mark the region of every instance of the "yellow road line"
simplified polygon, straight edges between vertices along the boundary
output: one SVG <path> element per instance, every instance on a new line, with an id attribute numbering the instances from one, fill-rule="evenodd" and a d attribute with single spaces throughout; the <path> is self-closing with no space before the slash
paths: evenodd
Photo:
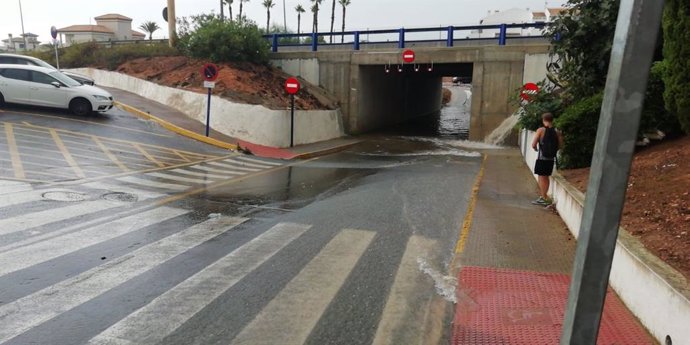
<path id="1" fill-rule="evenodd" d="M 461 254 L 464 250 L 465 246 L 469 233 L 472 224 L 477 198 L 478 193 L 484 173 L 485 165 L 487 158 L 485 154 L 482 163 L 474 185 L 472 191 L 471 196 L 466 214 L 463 223 L 461 230 L 459 241 L 457 243 L 455 251 L 456 254 Z"/>
<path id="2" fill-rule="evenodd" d="M 152 162 L 160 167 L 165 167 L 166 165 L 161 162 L 154 157 L 145 150 L 141 145 L 137 144 L 133 144 L 134 147 L 144 156 Z"/>
<path id="3" fill-rule="evenodd" d="M 21 159 L 17 146 L 14 134 L 13 125 L 10 123 L 5 123 L 5 131 L 12 165 L 14 172 L 15 178 L 23 179 L 26 178 Z"/>
<path id="4" fill-rule="evenodd" d="M 130 169 L 121 162 L 116 156 L 112 154 L 108 148 L 101 142 L 98 137 L 92 135 L 92 139 L 108 158 L 114 163 L 123 171 L 130 171 Z"/>
<path id="5" fill-rule="evenodd" d="M 172 150 L 173 153 L 174 151 L 174 153 L 185 161 L 187 162 L 191 162 L 191 160 L 187 157 L 181 154 L 180 152 L 176 150 Z"/>
<path id="6" fill-rule="evenodd" d="M 162 137 L 171 137 L 171 135 L 166 134 L 162 134 L 152 133 L 148 131 L 140 130 L 127 127 L 107 124 L 98 123 L 82 120 L 61 117 L 59 116 L 54 116 L 42 114 L 22 112 L 20 113 L 22 114 L 39 117 L 50 118 L 57 118 L 61 120 L 71 121 L 75 122 L 84 123 L 92 125 L 102 126 L 107 127 L 121 129 L 132 132 L 140 133 L 144 133 L 144 134 Z"/>
<path id="7" fill-rule="evenodd" d="M 75 173 L 77 177 L 81 178 L 85 178 L 86 176 L 68 150 L 62 140 L 59 136 L 56 130 L 51 128 L 49 131 L 58 148 L 63 155 L 65 159 Z"/>

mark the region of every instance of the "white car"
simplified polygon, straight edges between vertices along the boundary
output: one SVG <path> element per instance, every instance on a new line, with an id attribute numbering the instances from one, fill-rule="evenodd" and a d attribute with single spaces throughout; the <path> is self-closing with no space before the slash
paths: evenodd
<path id="1" fill-rule="evenodd" d="M 0 64 L 0 106 L 3 102 L 49 107 L 68 109 L 77 115 L 83 116 L 95 112 L 105 112 L 113 107 L 113 99 L 111 94 L 104 90 L 94 86 L 84 85 L 68 77 L 59 71 L 45 67 L 22 65 Z"/>

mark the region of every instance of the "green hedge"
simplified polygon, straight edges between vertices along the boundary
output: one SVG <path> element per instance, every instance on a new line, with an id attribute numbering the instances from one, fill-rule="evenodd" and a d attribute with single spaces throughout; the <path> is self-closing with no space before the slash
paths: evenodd
<path id="1" fill-rule="evenodd" d="M 642 112 L 640 127 L 640 136 L 646 132 L 652 132 L 657 129 L 671 135 L 680 134 L 680 125 L 678 121 L 678 117 L 674 114 L 666 109 L 664 99 L 665 86 L 663 78 L 667 71 L 668 67 L 667 63 L 659 61 L 654 63 L 651 69 L 647 86 L 644 108 Z"/>
<path id="2" fill-rule="evenodd" d="M 603 93 L 600 93 L 575 103 L 568 107 L 555 122 L 556 127 L 563 132 L 564 138 L 564 148 L 561 150 L 559 158 L 559 168 L 569 169 L 586 167 L 590 166 L 594 147 L 603 97 Z"/>
<path id="3" fill-rule="evenodd" d="M 520 89 L 516 90 L 514 96 L 511 100 L 512 103 L 520 106 L 524 110 L 520 113 L 519 123 L 518 121 L 519 127 L 534 131 L 542 126 L 541 116 L 547 112 L 551 112 L 556 117 L 562 112 L 563 102 L 558 92 L 554 91 L 556 90 L 545 81 L 537 83 L 540 90 L 534 98 L 529 102 L 522 101 L 519 97 Z"/>
<path id="4" fill-rule="evenodd" d="M 152 44 L 145 41 L 140 41 L 140 43 L 115 46 L 111 48 L 92 42 L 72 45 L 68 47 L 59 49 L 60 63 L 60 68 L 74 68 L 94 66 L 113 70 L 123 63 L 130 60 L 143 57 L 168 56 L 175 56 L 180 55 L 179 51 L 175 48 L 171 48 L 166 44 Z M 33 52 L 31 55 L 41 59 L 55 66 L 56 66 L 54 51 Z"/>
<path id="5" fill-rule="evenodd" d="M 664 95 L 666 108 L 672 113 L 676 114 L 682 128 L 686 133 L 690 133 L 690 62 L 690 49 L 687 48 L 690 41 L 690 3 L 686 0 L 668 0 L 665 5 L 663 22 L 664 40 L 663 54 L 667 65 L 664 75 L 664 80 L 666 87 Z"/>

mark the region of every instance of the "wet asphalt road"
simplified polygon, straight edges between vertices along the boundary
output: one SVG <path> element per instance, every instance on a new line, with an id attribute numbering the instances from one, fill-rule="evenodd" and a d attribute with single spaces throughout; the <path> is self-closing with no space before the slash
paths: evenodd
<path id="1" fill-rule="evenodd" d="M 53 111 L 13 108 L 0 113 L 4 134 L 0 148 L 0 319 L 0 344 L 404 344 L 435 343 L 448 336 L 450 309 L 455 290 L 447 271 L 482 157 L 471 149 L 457 147 L 456 143 L 391 136 L 375 136 L 344 152 L 306 161 L 285 162 L 238 155 L 179 137 L 117 110 L 83 119 Z"/>

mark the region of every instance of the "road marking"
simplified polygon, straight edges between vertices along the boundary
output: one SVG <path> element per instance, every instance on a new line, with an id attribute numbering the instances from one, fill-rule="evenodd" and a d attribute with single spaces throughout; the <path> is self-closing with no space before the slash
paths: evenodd
<path id="1" fill-rule="evenodd" d="M 207 184 L 215 181 L 207 179 L 206 180 L 199 178 L 192 178 L 182 177 L 164 173 L 160 173 L 157 172 L 153 173 L 148 173 L 145 175 L 163 179 L 180 182 L 196 184 Z"/>
<path id="2" fill-rule="evenodd" d="M 52 208 L 47 210 L 26 214 L 19 215 L 11 218 L 7 218 L 0 220 L 0 235 L 5 235 L 22 231 L 52 223 L 58 222 L 92 213 L 122 206 L 125 204 L 104 200 L 96 200 L 85 202 L 73 203 L 69 206 Z"/>
<path id="3" fill-rule="evenodd" d="M 244 166 L 262 169 L 266 169 L 271 167 L 274 165 L 263 164 L 247 163 L 249 162 L 242 161 L 235 158 L 230 158 L 232 159 L 228 159 L 222 160 L 222 162 L 231 164 L 233 166 L 238 164 L 242 166 Z"/>
<path id="4" fill-rule="evenodd" d="M 0 276 L 23 269 L 87 247 L 96 244 L 115 238 L 187 213 L 190 211 L 165 207 L 160 207 L 154 209 L 75 232 L 47 241 L 35 243 L 35 244 L 7 251 L 0 254 Z"/>
<path id="5" fill-rule="evenodd" d="M 284 164 L 282 163 L 272 162 L 260 160 L 252 158 L 247 157 L 242 155 L 239 155 L 234 157 L 238 159 L 250 162 L 275 166 L 280 166 Z"/>
<path id="6" fill-rule="evenodd" d="M 356 264 L 375 236 L 374 232 L 355 230 L 343 230 L 332 240 L 303 268 L 299 274 L 288 283 L 285 287 L 241 332 L 230 344 L 303 344 L 327 307 L 349 275 Z"/>
<path id="7" fill-rule="evenodd" d="M 414 344 L 422 344 L 424 339 L 427 335 L 423 330 L 425 325 L 424 318 L 426 311 L 426 306 L 434 295 L 419 294 L 420 290 L 425 292 L 433 290 L 435 284 L 419 270 L 418 258 L 427 258 L 433 251 L 436 241 L 417 235 L 413 235 L 409 239 L 393 283 L 372 345 L 391 345 L 400 343 L 401 338 L 407 343 Z"/>
<path id="8" fill-rule="evenodd" d="M 457 243 L 455 251 L 456 254 L 461 254 L 464 250 L 469 233 L 472 223 L 473 219 L 474 211 L 476 204 L 478 192 L 480 187 L 483 176 L 487 158 L 489 156 L 484 155 L 479 172 L 472 190 L 470 200 L 466 214 L 463 223 L 459 240 Z"/>
<path id="9" fill-rule="evenodd" d="M 195 165 L 194 168 L 214 173 L 227 174 L 240 175 L 244 175 L 248 173 L 249 172 L 239 171 L 224 170 L 216 169 L 212 168 L 212 167 L 200 165 Z"/>
<path id="10" fill-rule="evenodd" d="M 78 178 L 85 178 L 86 176 L 65 146 L 55 129 L 50 129 L 49 131 L 55 143 L 67 162 L 73 170 Z"/>
<path id="11" fill-rule="evenodd" d="M 272 228 L 194 275 L 158 297 L 149 304 L 133 313 L 90 340 L 89 344 L 138 343 L 153 344 L 158 343 L 230 288 L 310 228 L 308 225 L 281 223 Z"/>
<path id="12" fill-rule="evenodd" d="M 16 140 L 14 134 L 14 129 L 12 123 L 4 123 L 5 128 L 6 138 L 8 143 L 9 151 L 11 159 L 11 163 L 13 168 L 15 177 L 21 179 L 26 178 L 23 167 L 20 155 L 17 147 Z"/>
<path id="13" fill-rule="evenodd" d="M 181 152 L 177 150 L 172 150 L 173 154 L 174 153 L 185 161 L 187 162 L 191 162 L 191 160 L 187 157 L 181 154 Z"/>
<path id="14" fill-rule="evenodd" d="M 171 137 L 170 135 L 164 134 L 159 134 L 148 131 L 139 130 L 121 126 L 106 124 L 97 123 L 88 121 L 69 118 L 62 117 L 58 116 L 53 116 L 41 114 L 21 112 L 21 114 L 26 115 L 49 118 L 53 119 L 57 118 L 61 120 L 71 121 L 89 124 L 94 125 L 103 126 L 112 128 L 121 129 L 129 131 L 162 137 Z M 26 125 L 32 125 L 26 121 L 22 121 Z"/>
<path id="15" fill-rule="evenodd" d="M 142 146 L 138 144 L 134 144 L 133 146 L 145 157 L 159 167 L 165 167 L 166 165 L 161 162 L 145 150 Z"/>
<path id="16" fill-rule="evenodd" d="M 29 191 L 33 189 L 32 185 L 28 183 L 10 180 L 0 180 L 0 195 L 3 195 L 13 193 L 19 193 Z M 11 199 L 9 197 L 5 199 Z M 0 199 L 0 203 L 3 201 Z M 14 194 L 12 197 L 13 198 Z"/>
<path id="17" fill-rule="evenodd" d="M 161 193 L 147 191 L 139 189 L 130 188 L 125 186 L 103 182 L 89 182 L 91 183 L 82 184 L 82 186 L 89 188 L 96 189 L 105 190 L 109 192 L 116 192 L 132 194 L 138 197 L 137 201 L 141 201 L 149 199 L 153 199 L 161 197 L 166 195 Z"/>
<path id="18" fill-rule="evenodd" d="M 250 172 L 254 172 L 262 170 L 263 169 L 252 168 L 248 167 L 244 167 L 240 164 L 236 165 L 225 164 L 217 162 L 208 162 L 205 164 L 207 164 L 214 167 L 218 167 L 226 169 L 244 171 Z M 265 169 L 269 167 L 267 167 L 262 168 Z"/>
<path id="19" fill-rule="evenodd" d="M 123 171 L 130 171 L 130 169 L 121 162 L 116 156 L 112 154 L 108 148 L 104 145 L 98 137 L 92 135 L 92 139 L 108 158 L 114 163 Z"/>
<path id="20" fill-rule="evenodd" d="M 139 178 L 131 176 L 124 176 L 126 177 L 121 177 L 117 179 L 119 181 L 151 188 L 157 188 L 176 191 L 181 191 L 185 190 L 189 188 L 189 186 L 173 184 L 165 183 L 158 182 Z"/>
<path id="21" fill-rule="evenodd" d="M 56 316 L 92 299 L 121 284 L 215 237 L 247 220 L 242 218 L 224 217 L 207 221 L 181 231 L 154 243 L 149 244 L 113 261 L 97 267 L 35 293 L 0 307 L 0 321 L 4 325 L 0 330 L 0 343 L 8 340 Z"/>
<path id="22" fill-rule="evenodd" d="M 174 169 L 170 171 L 191 176 L 205 177 L 219 180 L 220 179 L 227 179 L 232 178 L 232 176 L 214 175 L 215 174 L 197 172 L 184 169 Z"/>

